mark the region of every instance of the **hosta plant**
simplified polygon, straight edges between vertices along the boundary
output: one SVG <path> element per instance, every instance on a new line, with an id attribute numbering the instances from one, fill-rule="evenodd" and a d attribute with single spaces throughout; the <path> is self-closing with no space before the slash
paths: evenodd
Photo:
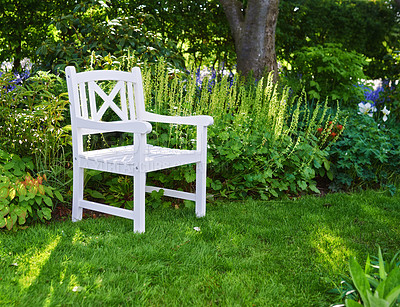
<path id="1" fill-rule="evenodd" d="M 363 270 L 354 257 L 349 260 L 349 266 L 351 279 L 345 278 L 342 282 L 340 287 L 336 288 L 333 292 L 340 294 L 341 299 L 345 299 L 345 307 L 362 306 L 400 306 L 400 263 L 399 259 L 400 251 L 389 261 L 384 261 L 381 250 L 379 247 L 377 259 L 371 261 L 368 255 L 365 267 Z M 334 305 L 337 306 L 344 306 L 344 305 Z"/>

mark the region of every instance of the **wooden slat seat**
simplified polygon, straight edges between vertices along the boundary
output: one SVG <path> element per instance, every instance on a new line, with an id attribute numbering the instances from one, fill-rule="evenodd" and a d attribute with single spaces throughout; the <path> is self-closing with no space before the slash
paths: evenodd
<path id="1" fill-rule="evenodd" d="M 98 170 L 101 171 L 109 171 L 108 167 L 111 167 L 111 173 L 116 164 L 120 170 L 120 174 L 134 176 L 137 170 L 136 167 L 140 167 L 147 172 L 153 171 L 199 162 L 200 160 L 201 153 L 194 150 L 186 150 L 166 148 L 157 146 L 147 145 L 144 154 L 144 161 L 139 166 L 136 158 L 134 145 L 124 146 L 119 147 L 87 151 L 78 155 L 79 161 L 85 168 Z"/>

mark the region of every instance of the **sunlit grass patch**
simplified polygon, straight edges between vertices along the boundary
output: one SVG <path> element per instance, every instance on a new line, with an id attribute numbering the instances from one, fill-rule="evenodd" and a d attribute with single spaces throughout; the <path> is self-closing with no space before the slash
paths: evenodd
<path id="1" fill-rule="evenodd" d="M 265 306 L 303 306 L 328 305 L 333 302 L 327 291 L 334 287 L 333 281 L 340 282 L 340 273 L 346 273 L 349 256 L 365 258 L 367 253 L 374 254 L 378 243 L 391 257 L 400 246 L 400 238 L 397 227 L 400 221 L 400 195 L 391 198 L 377 192 L 364 192 L 360 194 L 335 194 L 320 198 L 307 197 L 294 201 L 240 201 L 209 204 L 206 217 L 198 219 L 190 209 L 173 210 L 167 209 L 148 210 L 146 218 L 147 225 L 145 234 L 135 234 L 132 230 L 132 221 L 115 217 L 90 219 L 75 223 L 70 221 L 33 226 L 17 233 L 0 232 L 0 306 L 54 306 L 68 304 L 76 306 L 116 306 L 120 305 L 137 306 L 149 305 L 162 306 L 201 306 L 205 305 L 242 306 L 254 305 Z"/>
<path id="2" fill-rule="evenodd" d="M 21 259 L 21 264 L 15 263 L 16 266 L 18 266 L 18 275 L 21 275 L 19 282 L 22 290 L 27 288 L 32 285 L 32 284 L 36 279 L 39 275 L 42 269 L 46 264 L 52 252 L 57 245 L 60 240 L 60 236 L 56 236 L 53 241 L 52 239 L 43 250 L 36 251 L 31 257 L 28 252 L 28 254 L 23 255 Z"/>

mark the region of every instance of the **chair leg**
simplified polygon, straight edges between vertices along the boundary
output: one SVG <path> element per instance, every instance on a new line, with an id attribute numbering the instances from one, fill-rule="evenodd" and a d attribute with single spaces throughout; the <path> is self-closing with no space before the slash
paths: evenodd
<path id="1" fill-rule="evenodd" d="M 83 200 L 84 182 L 84 169 L 74 165 L 73 170 L 73 193 L 72 214 L 72 220 L 73 222 L 78 221 L 82 219 L 83 209 L 84 208 L 79 207 L 79 201 Z"/>
<path id="2" fill-rule="evenodd" d="M 135 214 L 134 223 L 134 232 L 142 233 L 145 232 L 145 197 L 146 177 L 146 173 L 142 172 L 138 172 L 138 174 L 134 176 L 134 210 Z"/>
<path id="3" fill-rule="evenodd" d="M 198 162 L 196 165 L 196 215 L 197 217 L 201 217 L 205 216 L 206 210 L 206 163 L 202 162 Z"/>

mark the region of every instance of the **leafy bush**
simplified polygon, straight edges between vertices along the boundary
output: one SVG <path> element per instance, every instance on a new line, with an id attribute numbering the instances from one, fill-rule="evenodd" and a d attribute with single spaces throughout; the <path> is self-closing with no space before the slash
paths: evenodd
<path id="1" fill-rule="evenodd" d="M 90 1 L 86 0 L 77 4 L 71 14 L 54 17 L 52 25 L 56 30 L 54 37 L 48 39 L 38 48 L 37 53 L 41 60 L 37 69 L 56 72 L 63 71 L 67 65 L 74 65 L 79 69 L 87 70 L 90 66 L 90 56 L 93 51 L 104 58 L 109 55 L 116 56 L 121 56 L 130 52 L 142 61 L 146 60 L 154 63 L 161 56 L 176 66 L 184 67 L 183 59 L 179 54 L 175 43 L 171 40 L 163 41 L 160 36 L 147 30 L 145 24 L 151 22 L 151 15 L 137 13 L 135 16 L 127 16 L 121 11 L 116 12 L 110 9 L 104 1 Z"/>
<path id="2" fill-rule="evenodd" d="M 369 187 L 373 188 L 386 187 L 394 194 L 395 188 L 395 183 L 400 173 L 400 135 L 398 129 L 385 127 L 383 121 L 377 123 L 372 117 L 362 114 L 353 114 L 343 135 L 331 148 L 329 160 L 332 162 L 332 167 L 334 174 L 334 181 L 332 187 L 334 190 L 341 189 L 347 189 L 353 187 Z"/>
<path id="3" fill-rule="evenodd" d="M 11 153 L 23 157 L 32 157 L 34 166 L 33 171 L 40 174 L 46 174 L 50 183 L 58 188 L 67 188 L 69 165 L 68 158 L 71 154 L 70 137 L 66 124 L 68 113 L 67 109 L 68 101 L 65 83 L 63 79 L 54 75 L 39 71 L 9 91 L 9 84 L 15 85 L 15 76 L 11 73 L 4 73 L 0 77 L 0 145 Z"/>
<path id="4" fill-rule="evenodd" d="M 333 100 L 342 100 L 346 102 L 356 98 L 362 99 L 363 91 L 354 86 L 360 79 L 367 79 L 363 72 L 363 67 L 368 64 L 364 56 L 353 51 L 351 52 L 344 50 L 340 44 L 332 44 L 328 43 L 311 47 L 304 47 L 298 51 L 294 52 L 290 64 L 286 66 L 285 73 L 288 79 L 288 83 L 296 93 L 304 88 L 310 98 L 320 99 L 324 99 L 328 97 Z"/>
<path id="5" fill-rule="evenodd" d="M 327 147 L 338 138 L 344 126 L 336 132 L 331 130 L 338 124 L 339 116 L 326 105 L 317 104 L 312 111 L 306 105 L 304 96 L 296 101 L 289 96 L 289 89 L 283 89 L 272 83 L 272 75 L 257 82 L 243 82 L 238 79 L 231 80 L 226 76 L 219 80 L 203 80 L 202 84 L 197 84 L 195 76 L 169 75 L 162 63 L 155 68 L 154 79 L 150 70 L 144 70 L 144 84 L 146 96 L 146 109 L 158 113 L 176 115 L 203 114 L 213 115 L 215 124 L 209 128 L 209 185 L 213 193 L 218 196 L 233 198 L 242 198 L 248 196 L 267 198 L 294 195 L 311 191 L 318 193 L 315 180 L 316 176 L 330 174 L 330 163 L 327 158 L 328 154 Z M 181 148 L 192 148 L 195 137 L 195 129 L 173 125 L 167 126 L 156 125 L 153 129 L 155 137 L 151 142 L 165 146 L 177 146 Z M 149 178 L 157 179 L 167 186 L 172 185 L 174 180 L 186 180 L 190 189 L 195 179 L 194 169 L 189 167 L 169 170 L 169 174 L 149 175 Z"/>
<path id="6" fill-rule="evenodd" d="M 52 198 L 57 197 L 58 200 L 63 201 L 62 195 L 56 190 L 49 185 L 45 184 L 46 176 L 38 176 L 34 179 L 27 171 L 33 171 L 33 163 L 31 159 L 27 158 L 21 158 L 17 155 L 8 153 L 0 150 L 0 170 L 2 174 L 0 177 L 0 228 L 6 227 L 8 230 L 21 228 L 27 223 L 35 221 L 42 221 L 50 219 L 53 206 Z"/>
<path id="7" fill-rule="evenodd" d="M 321 45 L 325 43 L 339 43 L 343 45 L 343 49 L 357 52 L 372 60 L 364 71 L 368 79 L 389 78 L 397 81 L 399 75 L 398 54 L 395 50 L 399 50 L 398 27 L 397 15 L 400 8 L 385 0 L 368 1 L 350 0 L 331 0 L 327 1 L 315 0 L 287 0 L 279 2 L 279 16 L 277 24 L 276 39 L 278 57 L 282 57 L 287 60 L 291 54 L 302 47 Z"/>

